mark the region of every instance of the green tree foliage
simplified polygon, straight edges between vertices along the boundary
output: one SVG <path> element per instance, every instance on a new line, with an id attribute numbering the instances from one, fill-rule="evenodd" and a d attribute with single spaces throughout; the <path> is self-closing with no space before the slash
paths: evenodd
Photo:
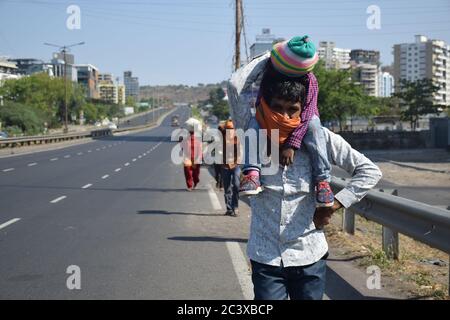
<path id="1" fill-rule="evenodd" d="M 224 96 L 225 98 L 225 93 L 221 87 L 220 87 L 210 91 L 208 103 L 212 105 L 211 113 L 216 116 L 219 120 L 224 120 L 228 119 L 230 115 L 227 101 L 223 100 Z"/>
<path id="2" fill-rule="evenodd" d="M 366 95 L 360 86 L 353 82 L 351 78 L 351 71 L 347 70 L 327 70 L 322 62 L 319 62 L 314 69 L 314 73 L 318 79 L 319 87 L 318 105 L 322 121 L 329 121 L 338 120 L 341 130 L 343 130 L 343 122 L 349 118 L 351 119 L 357 116 L 363 117 L 367 117 L 378 114 L 380 109 L 380 103 L 378 99 Z"/>
<path id="3" fill-rule="evenodd" d="M 44 128 L 45 117 L 43 116 L 43 112 L 34 108 L 28 106 L 24 104 L 13 102 L 6 102 L 4 106 L 1 107 L 0 120 L 5 131 L 12 136 L 22 133 L 29 135 L 36 135 L 42 132 Z"/>
<path id="4" fill-rule="evenodd" d="M 397 92 L 393 95 L 399 100 L 399 107 L 400 105 L 402 119 L 411 123 L 412 130 L 416 129 L 418 120 L 421 115 L 436 113 L 437 114 L 443 106 L 433 104 L 432 99 L 433 95 L 441 88 L 436 85 L 429 79 L 420 79 L 415 81 L 401 80 L 399 84 Z"/>
<path id="5" fill-rule="evenodd" d="M 64 106 L 65 98 L 64 80 L 60 78 L 53 78 L 44 73 L 38 73 L 30 76 L 17 79 L 6 80 L 0 87 L 0 94 L 5 102 L 5 106 L 0 108 L 0 118 L 5 120 L 8 124 L 3 123 L 4 126 L 13 126 L 15 134 L 19 130 L 26 134 L 32 134 L 41 133 L 45 122 L 49 128 L 59 127 L 62 123 L 65 115 L 65 110 Z M 95 101 L 87 101 L 84 87 L 69 81 L 67 85 L 68 111 L 69 121 L 79 116 L 82 110 L 89 124 L 107 117 L 111 118 L 123 115 L 123 109 L 118 105 L 110 105 Z M 14 112 L 8 106 L 16 106 L 18 111 Z M 25 114 L 22 116 L 16 114 L 19 110 Z M 29 124 L 23 122 L 30 121 Z"/>

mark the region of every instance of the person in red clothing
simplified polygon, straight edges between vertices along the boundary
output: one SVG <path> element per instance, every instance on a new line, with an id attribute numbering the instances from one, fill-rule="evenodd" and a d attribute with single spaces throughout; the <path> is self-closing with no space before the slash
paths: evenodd
<path id="1" fill-rule="evenodd" d="M 188 192 L 196 188 L 200 180 L 199 178 L 200 174 L 200 165 L 202 161 L 202 144 L 200 140 L 195 135 L 194 126 L 187 126 L 190 134 L 186 141 L 185 139 L 182 145 L 184 157 L 183 163 L 184 167 L 184 173 Z"/>

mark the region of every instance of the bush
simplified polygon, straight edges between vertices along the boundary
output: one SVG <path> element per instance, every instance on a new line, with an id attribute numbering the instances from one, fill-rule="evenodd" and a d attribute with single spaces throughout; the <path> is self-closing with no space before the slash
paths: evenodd
<path id="1" fill-rule="evenodd" d="M 16 135 L 20 132 L 27 135 L 35 135 L 43 132 L 44 128 L 44 124 L 46 120 L 45 114 L 41 111 L 23 104 L 15 103 L 11 102 L 7 102 L 4 107 L 0 107 L 0 120 L 2 124 L 6 131 Z"/>

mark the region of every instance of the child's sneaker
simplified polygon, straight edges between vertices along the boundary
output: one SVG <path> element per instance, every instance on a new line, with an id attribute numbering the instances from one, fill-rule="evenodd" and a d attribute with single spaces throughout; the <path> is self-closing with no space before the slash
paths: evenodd
<path id="1" fill-rule="evenodd" d="M 243 177 L 240 184 L 239 195 L 240 196 L 247 196 L 256 195 L 263 191 L 260 183 L 259 174 L 246 174 L 248 175 L 243 175 Z"/>
<path id="2" fill-rule="evenodd" d="M 328 182 L 326 181 L 322 181 L 317 184 L 316 195 L 316 203 L 317 207 L 332 207 L 334 204 L 334 195 L 332 190 Z"/>

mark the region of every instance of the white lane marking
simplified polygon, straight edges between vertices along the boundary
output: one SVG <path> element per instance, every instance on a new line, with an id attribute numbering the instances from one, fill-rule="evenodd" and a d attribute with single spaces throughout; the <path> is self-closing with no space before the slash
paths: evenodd
<path id="1" fill-rule="evenodd" d="M 208 190 L 208 194 L 212 204 L 214 210 L 222 210 L 222 207 L 217 195 L 214 190 L 213 190 L 211 186 Z"/>
<path id="2" fill-rule="evenodd" d="M 28 164 L 29 168 L 30 167 L 37 165 L 37 163 L 32 163 Z"/>
<path id="3" fill-rule="evenodd" d="M 252 300 L 254 295 L 253 292 L 253 287 L 251 279 L 251 272 L 249 266 L 240 246 L 239 243 L 227 241 L 226 245 L 231 258 L 234 269 L 243 293 L 244 299 L 248 300 Z"/>
<path id="4" fill-rule="evenodd" d="M 115 168 L 115 172 L 117 172 L 121 171 L 121 168 L 117 168 L 116 170 Z"/>
<path id="5" fill-rule="evenodd" d="M 134 162 L 138 160 L 135 158 L 131 160 Z"/>
<path id="6" fill-rule="evenodd" d="M 99 147 L 98 149 L 97 147 L 96 151 L 100 151 Z"/>
<path id="7" fill-rule="evenodd" d="M 102 147 L 102 149 L 106 149 L 106 147 Z"/>
<path id="8" fill-rule="evenodd" d="M 92 186 L 92 184 L 86 184 L 86 185 L 82 187 L 82 189 L 86 189 Z"/>
<path id="9" fill-rule="evenodd" d="M 79 155 L 79 156 L 84 154 L 81 152 L 80 152 L 76 154 Z"/>
<path id="10" fill-rule="evenodd" d="M 49 202 L 52 203 L 53 203 L 53 204 L 58 202 L 68 197 L 64 196 L 60 196 L 62 197 L 59 197 Z"/>
<path id="11" fill-rule="evenodd" d="M 141 159 L 142 157 L 142 155 L 139 155 L 138 158 Z"/>
<path id="12" fill-rule="evenodd" d="M 102 179 L 105 179 L 109 177 L 109 175 L 106 175 L 102 176 Z"/>
<path id="13" fill-rule="evenodd" d="M 88 153 L 91 153 L 92 151 L 93 150 L 88 150 Z"/>
<path id="14" fill-rule="evenodd" d="M 4 169 L 3 172 L 8 172 L 16 170 L 13 168 L 7 168 L 9 169 Z"/>
<path id="15" fill-rule="evenodd" d="M 125 162 L 125 166 L 129 166 L 131 164 L 127 162 L 126 164 Z"/>
<path id="16" fill-rule="evenodd" d="M 66 156 L 63 157 L 65 158 L 70 158 L 70 155 L 66 155 Z"/>
<path id="17" fill-rule="evenodd" d="M 8 226 L 12 224 L 21 220 L 20 218 L 15 218 L 13 219 L 12 219 L 0 225 L 0 229 L 6 228 Z"/>
<path id="18" fill-rule="evenodd" d="M 57 158 L 54 158 L 50 159 L 50 161 L 57 161 L 59 159 Z"/>

